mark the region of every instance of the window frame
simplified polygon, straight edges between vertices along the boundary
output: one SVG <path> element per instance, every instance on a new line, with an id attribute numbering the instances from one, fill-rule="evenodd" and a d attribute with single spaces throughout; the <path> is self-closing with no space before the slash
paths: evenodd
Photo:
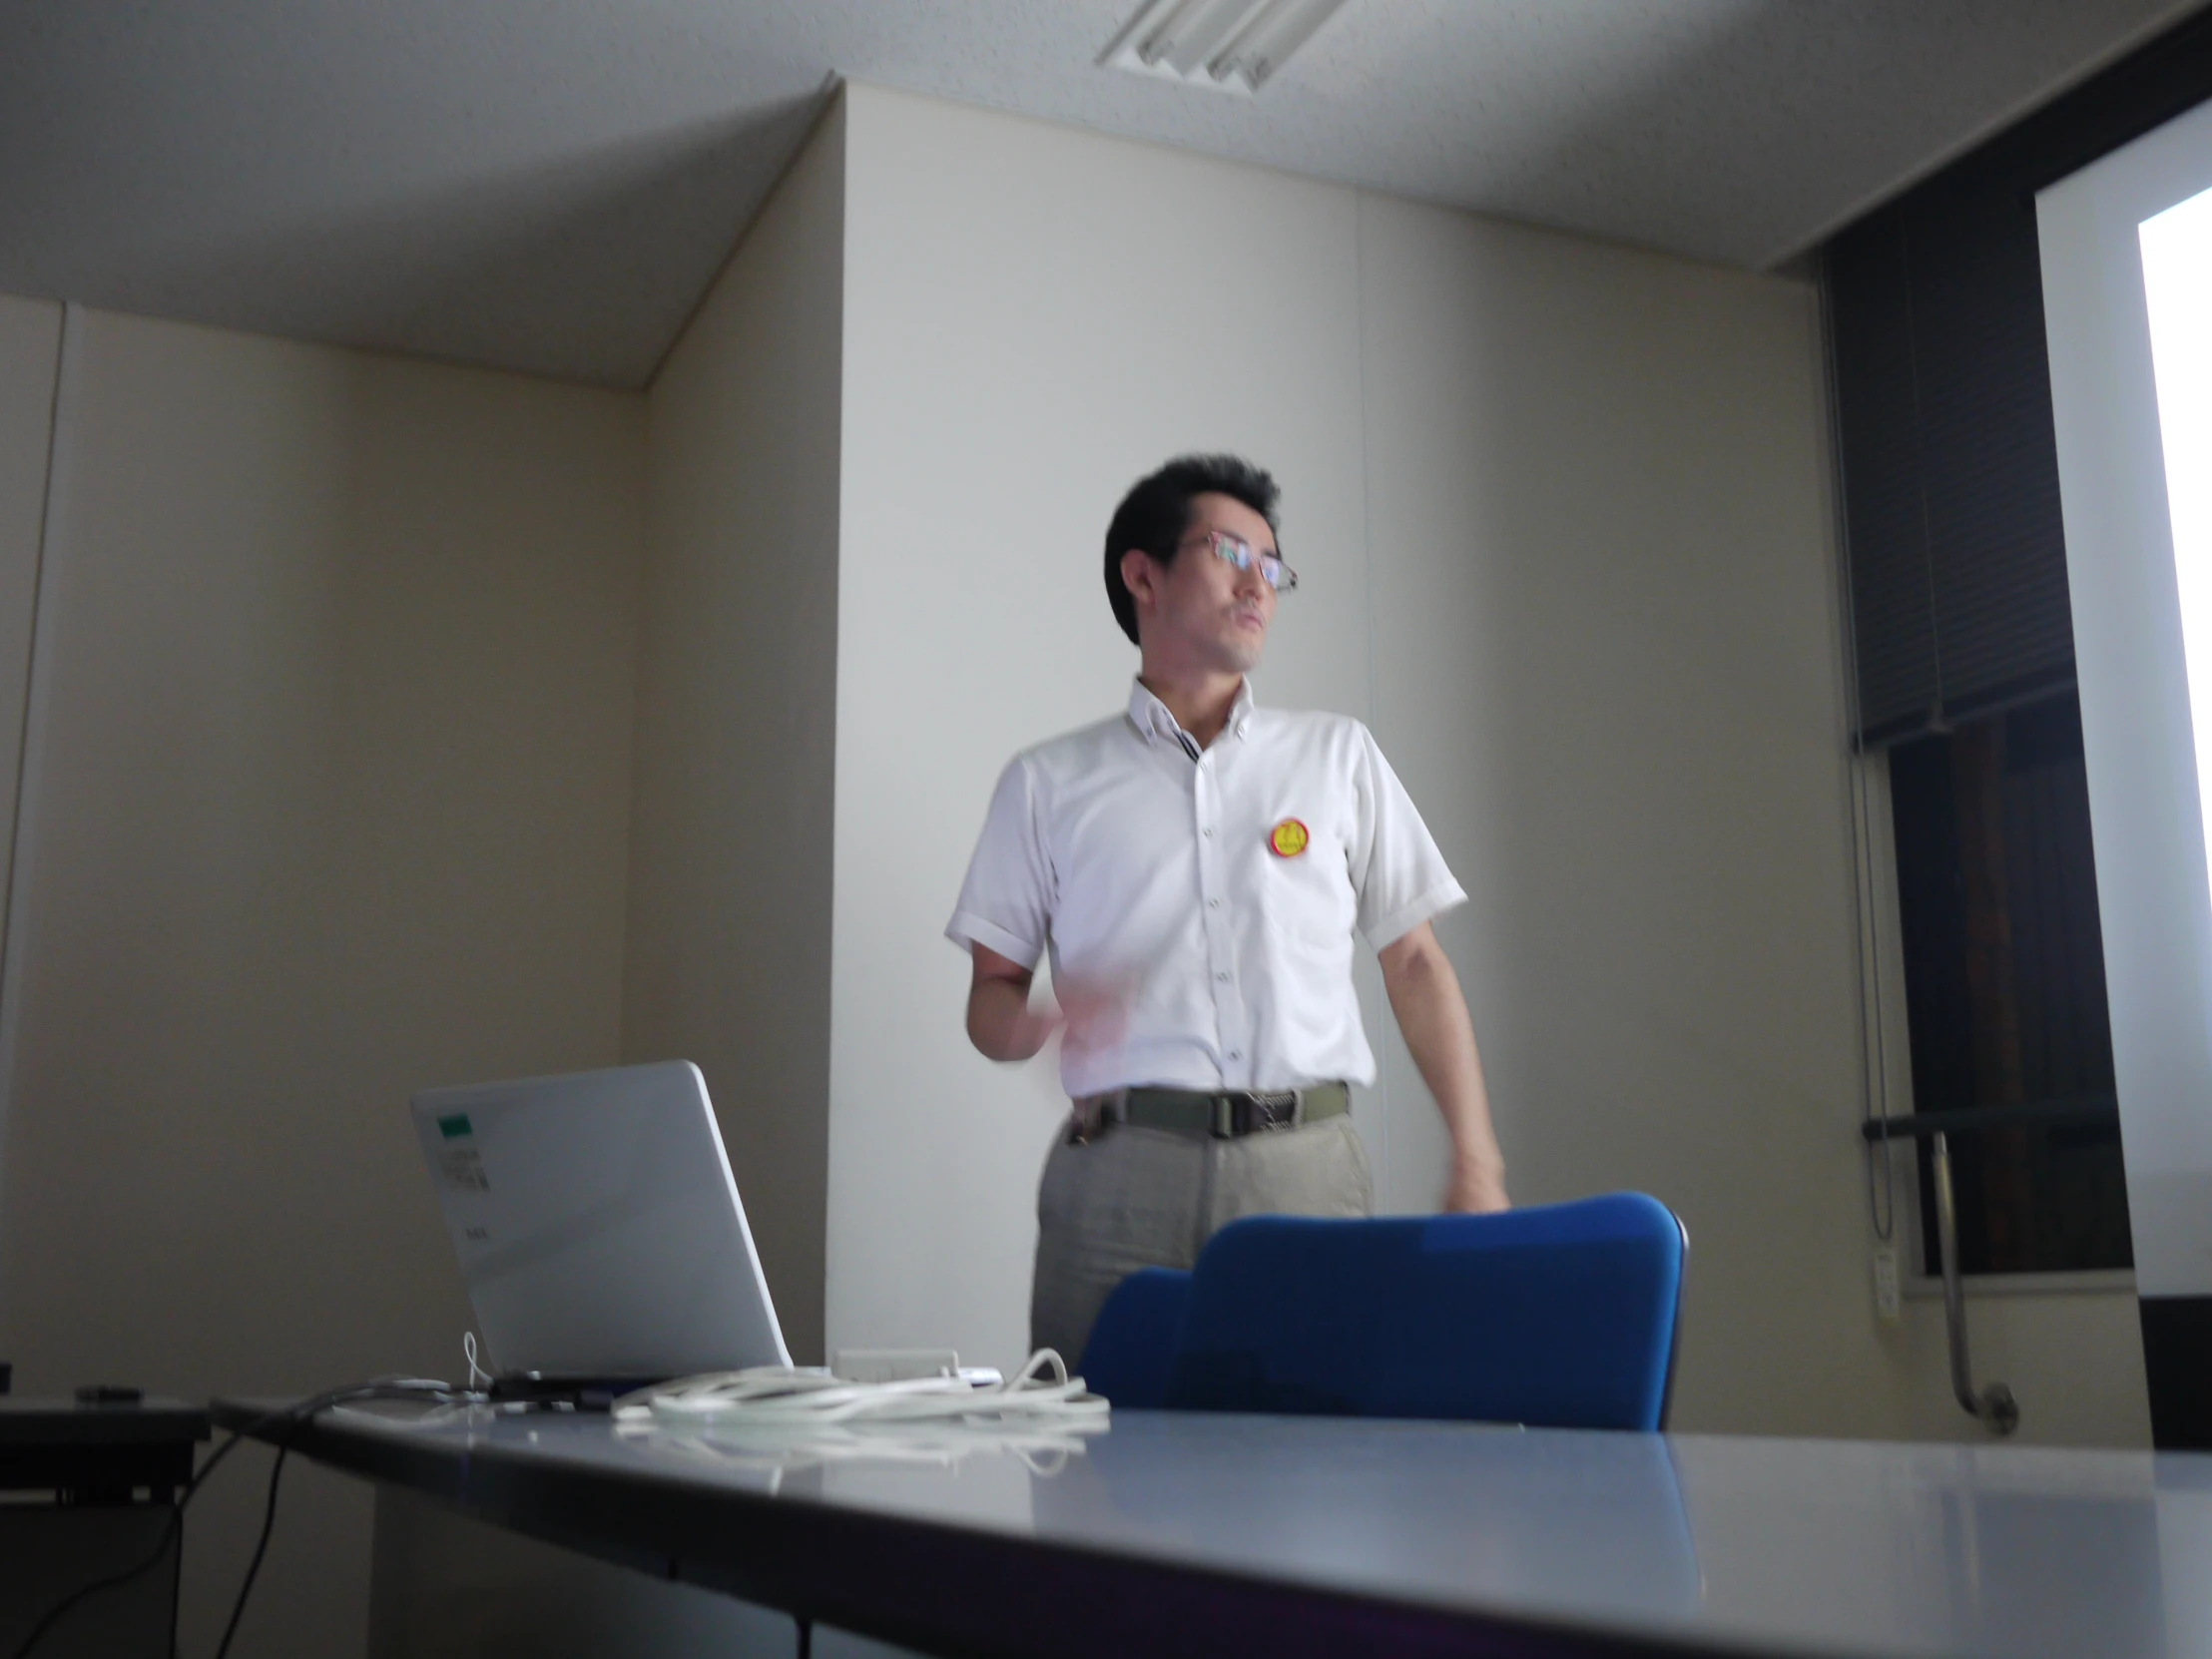
<path id="1" fill-rule="evenodd" d="M 1903 920 L 1888 748 L 1859 750 L 1848 755 L 1858 924 L 1860 997 L 1866 1116 L 1892 1118 L 1916 1111 L 1906 980 Z M 1941 1276 L 1926 1271 L 1933 1220 L 1923 1214 L 1920 1143 L 1911 1136 L 1897 1136 L 1868 1149 L 1866 1202 L 1877 1245 L 1897 1252 L 1901 1294 L 1910 1301 L 1940 1300 Z M 1961 1274 L 1962 1286 L 1972 1296 L 2105 1294 L 2136 1289 L 2136 1271 L 2131 1267 Z M 1892 1223 L 1888 1239 L 1879 1234 L 1886 1199 Z"/>

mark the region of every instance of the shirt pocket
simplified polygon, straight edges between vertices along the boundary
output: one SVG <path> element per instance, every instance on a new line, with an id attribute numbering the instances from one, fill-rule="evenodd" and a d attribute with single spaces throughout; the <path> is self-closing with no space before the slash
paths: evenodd
<path id="1" fill-rule="evenodd" d="M 1343 841 L 1332 828 L 1309 826 L 1306 849 L 1290 857 L 1262 848 L 1263 865 L 1258 872 L 1262 914 L 1269 932 L 1290 947 L 1346 955 L 1357 916 L 1357 900 L 1347 867 Z"/>

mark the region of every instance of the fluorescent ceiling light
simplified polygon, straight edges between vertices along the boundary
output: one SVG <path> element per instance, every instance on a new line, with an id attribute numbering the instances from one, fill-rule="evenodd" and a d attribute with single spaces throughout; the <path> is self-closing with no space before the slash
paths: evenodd
<path id="1" fill-rule="evenodd" d="M 1346 0 L 1148 0 L 1100 58 L 1101 65 L 1250 96 L 1264 86 L 1343 4 Z"/>

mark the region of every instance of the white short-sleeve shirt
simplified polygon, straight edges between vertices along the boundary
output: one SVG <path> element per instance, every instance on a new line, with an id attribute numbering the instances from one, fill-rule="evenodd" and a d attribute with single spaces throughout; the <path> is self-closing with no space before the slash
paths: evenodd
<path id="1" fill-rule="evenodd" d="M 1062 1043 L 1062 1084 L 1076 1098 L 1131 1086 L 1280 1090 L 1338 1079 L 1370 1083 L 1376 1073 L 1352 978 L 1355 928 L 1379 950 L 1465 897 L 1408 797 L 1363 724 L 1346 716 L 1255 708 L 1248 681 L 1220 738 L 1203 751 L 1140 682 L 1125 713 L 1018 754 L 1000 777 L 947 935 L 964 949 L 978 943 L 1029 968 L 1049 949 L 1055 980 L 1115 989 L 1127 997 L 1127 1020 L 1105 1040 Z"/>

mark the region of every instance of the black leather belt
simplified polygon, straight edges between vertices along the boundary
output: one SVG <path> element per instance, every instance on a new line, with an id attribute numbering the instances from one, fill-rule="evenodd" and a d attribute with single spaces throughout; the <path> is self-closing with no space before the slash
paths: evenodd
<path id="1" fill-rule="evenodd" d="M 1074 1101 L 1069 1130 L 1070 1143 L 1081 1144 L 1120 1124 L 1212 1138 L 1234 1138 L 1261 1132 L 1295 1128 L 1345 1114 L 1350 1110 L 1349 1086 L 1341 1081 L 1294 1090 L 1271 1092 L 1237 1091 L 1210 1092 L 1150 1087 L 1131 1088 Z"/>

